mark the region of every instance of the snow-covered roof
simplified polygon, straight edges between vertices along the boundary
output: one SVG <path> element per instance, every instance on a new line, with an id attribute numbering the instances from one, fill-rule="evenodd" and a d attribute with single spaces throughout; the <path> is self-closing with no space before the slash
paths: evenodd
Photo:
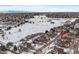
<path id="1" fill-rule="evenodd" d="M 79 23 L 79 19 L 77 19 L 76 18 L 75 23 Z"/>

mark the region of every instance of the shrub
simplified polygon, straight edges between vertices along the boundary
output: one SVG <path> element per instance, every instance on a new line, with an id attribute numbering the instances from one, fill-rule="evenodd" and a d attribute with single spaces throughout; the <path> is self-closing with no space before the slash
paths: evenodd
<path id="1" fill-rule="evenodd" d="M 13 44 L 12 42 L 8 42 L 6 45 L 7 48 L 9 48 L 14 45 Z"/>
<path id="2" fill-rule="evenodd" d="M 1 45 L 0 48 L 0 50 L 5 51 L 7 50 L 5 46 L 3 45 Z"/>

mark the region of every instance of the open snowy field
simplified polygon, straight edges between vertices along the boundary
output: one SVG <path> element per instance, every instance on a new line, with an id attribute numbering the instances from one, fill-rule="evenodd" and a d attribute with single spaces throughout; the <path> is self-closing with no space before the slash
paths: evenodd
<path id="1" fill-rule="evenodd" d="M 28 19 L 25 20 L 27 20 L 35 23 L 26 23 L 20 26 L 15 28 L 14 26 L 11 30 L 5 31 L 4 39 L 1 35 L 0 37 L 0 41 L 3 42 L 7 43 L 8 42 L 15 42 L 20 40 L 24 38 L 28 35 L 35 34 L 33 33 L 45 32 L 45 30 L 50 30 L 50 28 L 51 28 L 63 25 L 65 21 L 66 22 L 68 20 L 73 21 L 76 19 L 74 18 L 48 18 L 44 17 L 43 19 L 36 17 Z M 21 29 L 20 33 L 19 30 L 19 29 Z M 10 34 L 8 33 L 11 32 Z M 49 20 L 50 20 L 50 21 L 49 22 Z M 54 23 L 51 23 L 52 22 Z"/>

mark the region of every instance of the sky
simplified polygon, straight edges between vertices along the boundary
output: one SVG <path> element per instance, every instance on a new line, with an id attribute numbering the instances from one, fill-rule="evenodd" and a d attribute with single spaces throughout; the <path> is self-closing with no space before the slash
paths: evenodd
<path id="1" fill-rule="evenodd" d="M 79 5 L 18 5 L 20 6 L 16 5 L 4 5 L 0 6 L 0 11 L 22 11 L 35 12 L 79 12 Z"/>

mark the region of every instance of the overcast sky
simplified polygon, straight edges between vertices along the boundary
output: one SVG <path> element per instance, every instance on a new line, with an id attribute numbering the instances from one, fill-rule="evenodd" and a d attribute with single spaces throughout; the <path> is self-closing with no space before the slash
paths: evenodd
<path id="1" fill-rule="evenodd" d="M 7 5 L 3 6 L 0 6 L 0 11 L 9 11 L 7 10 L 14 11 L 23 11 L 36 12 L 79 12 L 79 5 L 35 5 L 25 6 L 21 5 L 19 6 L 13 5 L 15 6 L 9 5 L 5 6 Z"/>

